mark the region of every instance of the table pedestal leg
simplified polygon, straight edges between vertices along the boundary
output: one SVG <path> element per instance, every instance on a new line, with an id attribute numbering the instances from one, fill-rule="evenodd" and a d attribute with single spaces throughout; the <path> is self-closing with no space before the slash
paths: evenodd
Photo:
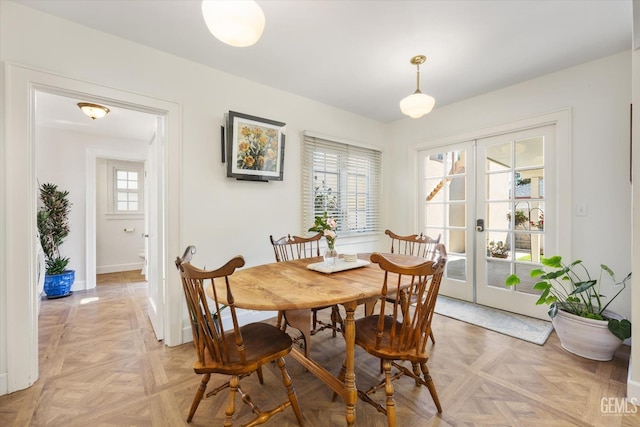
<path id="1" fill-rule="evenodd" d="M 346 407 L 346 421 L 348 426 L 354 425 L 355 421 L 355 406 L 357 399 L 357 392 L 355 380 L 355 323 L 354 314 L 357 304 L 354 302 L 344 304 L 346 313 L 344 337 L 346 346 L 345 362 L 346 370 L 344 381 L 346 389 L 344 395 L 344 399 Z"/>

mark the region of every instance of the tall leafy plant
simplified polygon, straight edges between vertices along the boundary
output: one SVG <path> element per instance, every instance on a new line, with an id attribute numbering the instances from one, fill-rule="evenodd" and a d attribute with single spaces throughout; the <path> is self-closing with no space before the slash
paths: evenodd
<path id="1" fill-rule="evenodd" d="M 71 204 L 68 199 L 69 192 L 58 189 L 57 185 L 49 183 L 41 184 L 40 191 L 40 199 L 43 205 L 38 212 L 37 219 L 37 224 L 40 236 L 40 240 L 46 259 L 46 274 L 51 275 L 61 274 L 65 271 L 67 266 L 70 261 L 68 257 L 62 257 L 59 250 L 60 246 L 68 235 L 70 231 L 69 222 L 68 218 Z"/>

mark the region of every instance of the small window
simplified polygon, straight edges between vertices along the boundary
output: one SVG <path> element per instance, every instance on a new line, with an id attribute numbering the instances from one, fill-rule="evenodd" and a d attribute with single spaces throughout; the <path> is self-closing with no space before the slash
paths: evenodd
<path id="1" fill-rule="evenodd" d="M 112 213 L 117 214 L 140 214 L 144 212 L 143 198 L 144 180 L 144 164 L 140 162 L 108 161 L 109 181 L 111 183 L 110 200 L 109 205 L 112 209 Z"/>

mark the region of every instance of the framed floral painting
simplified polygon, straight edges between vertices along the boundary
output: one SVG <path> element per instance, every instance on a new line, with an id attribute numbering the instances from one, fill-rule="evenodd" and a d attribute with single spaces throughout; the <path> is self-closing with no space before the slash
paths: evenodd
<path id="1" fill-rule="evenodd" d="M 232 177 L 242 180 L 253 180 L 257 181 L 282 180 L 283 176 L 285 141 L 284 127 L 285 123 L 244 114 L 229 110 L 227 130 L 227 177 Z"/>

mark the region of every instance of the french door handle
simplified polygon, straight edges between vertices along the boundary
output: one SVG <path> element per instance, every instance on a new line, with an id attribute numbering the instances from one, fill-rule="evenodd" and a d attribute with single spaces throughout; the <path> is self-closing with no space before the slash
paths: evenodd
<path id="1" fill-rule="evenodd" d="M 477 219 L 476 224 L 476 231 L 481 232 L 485 231 L 484 230 L 484 219 Z"/>

